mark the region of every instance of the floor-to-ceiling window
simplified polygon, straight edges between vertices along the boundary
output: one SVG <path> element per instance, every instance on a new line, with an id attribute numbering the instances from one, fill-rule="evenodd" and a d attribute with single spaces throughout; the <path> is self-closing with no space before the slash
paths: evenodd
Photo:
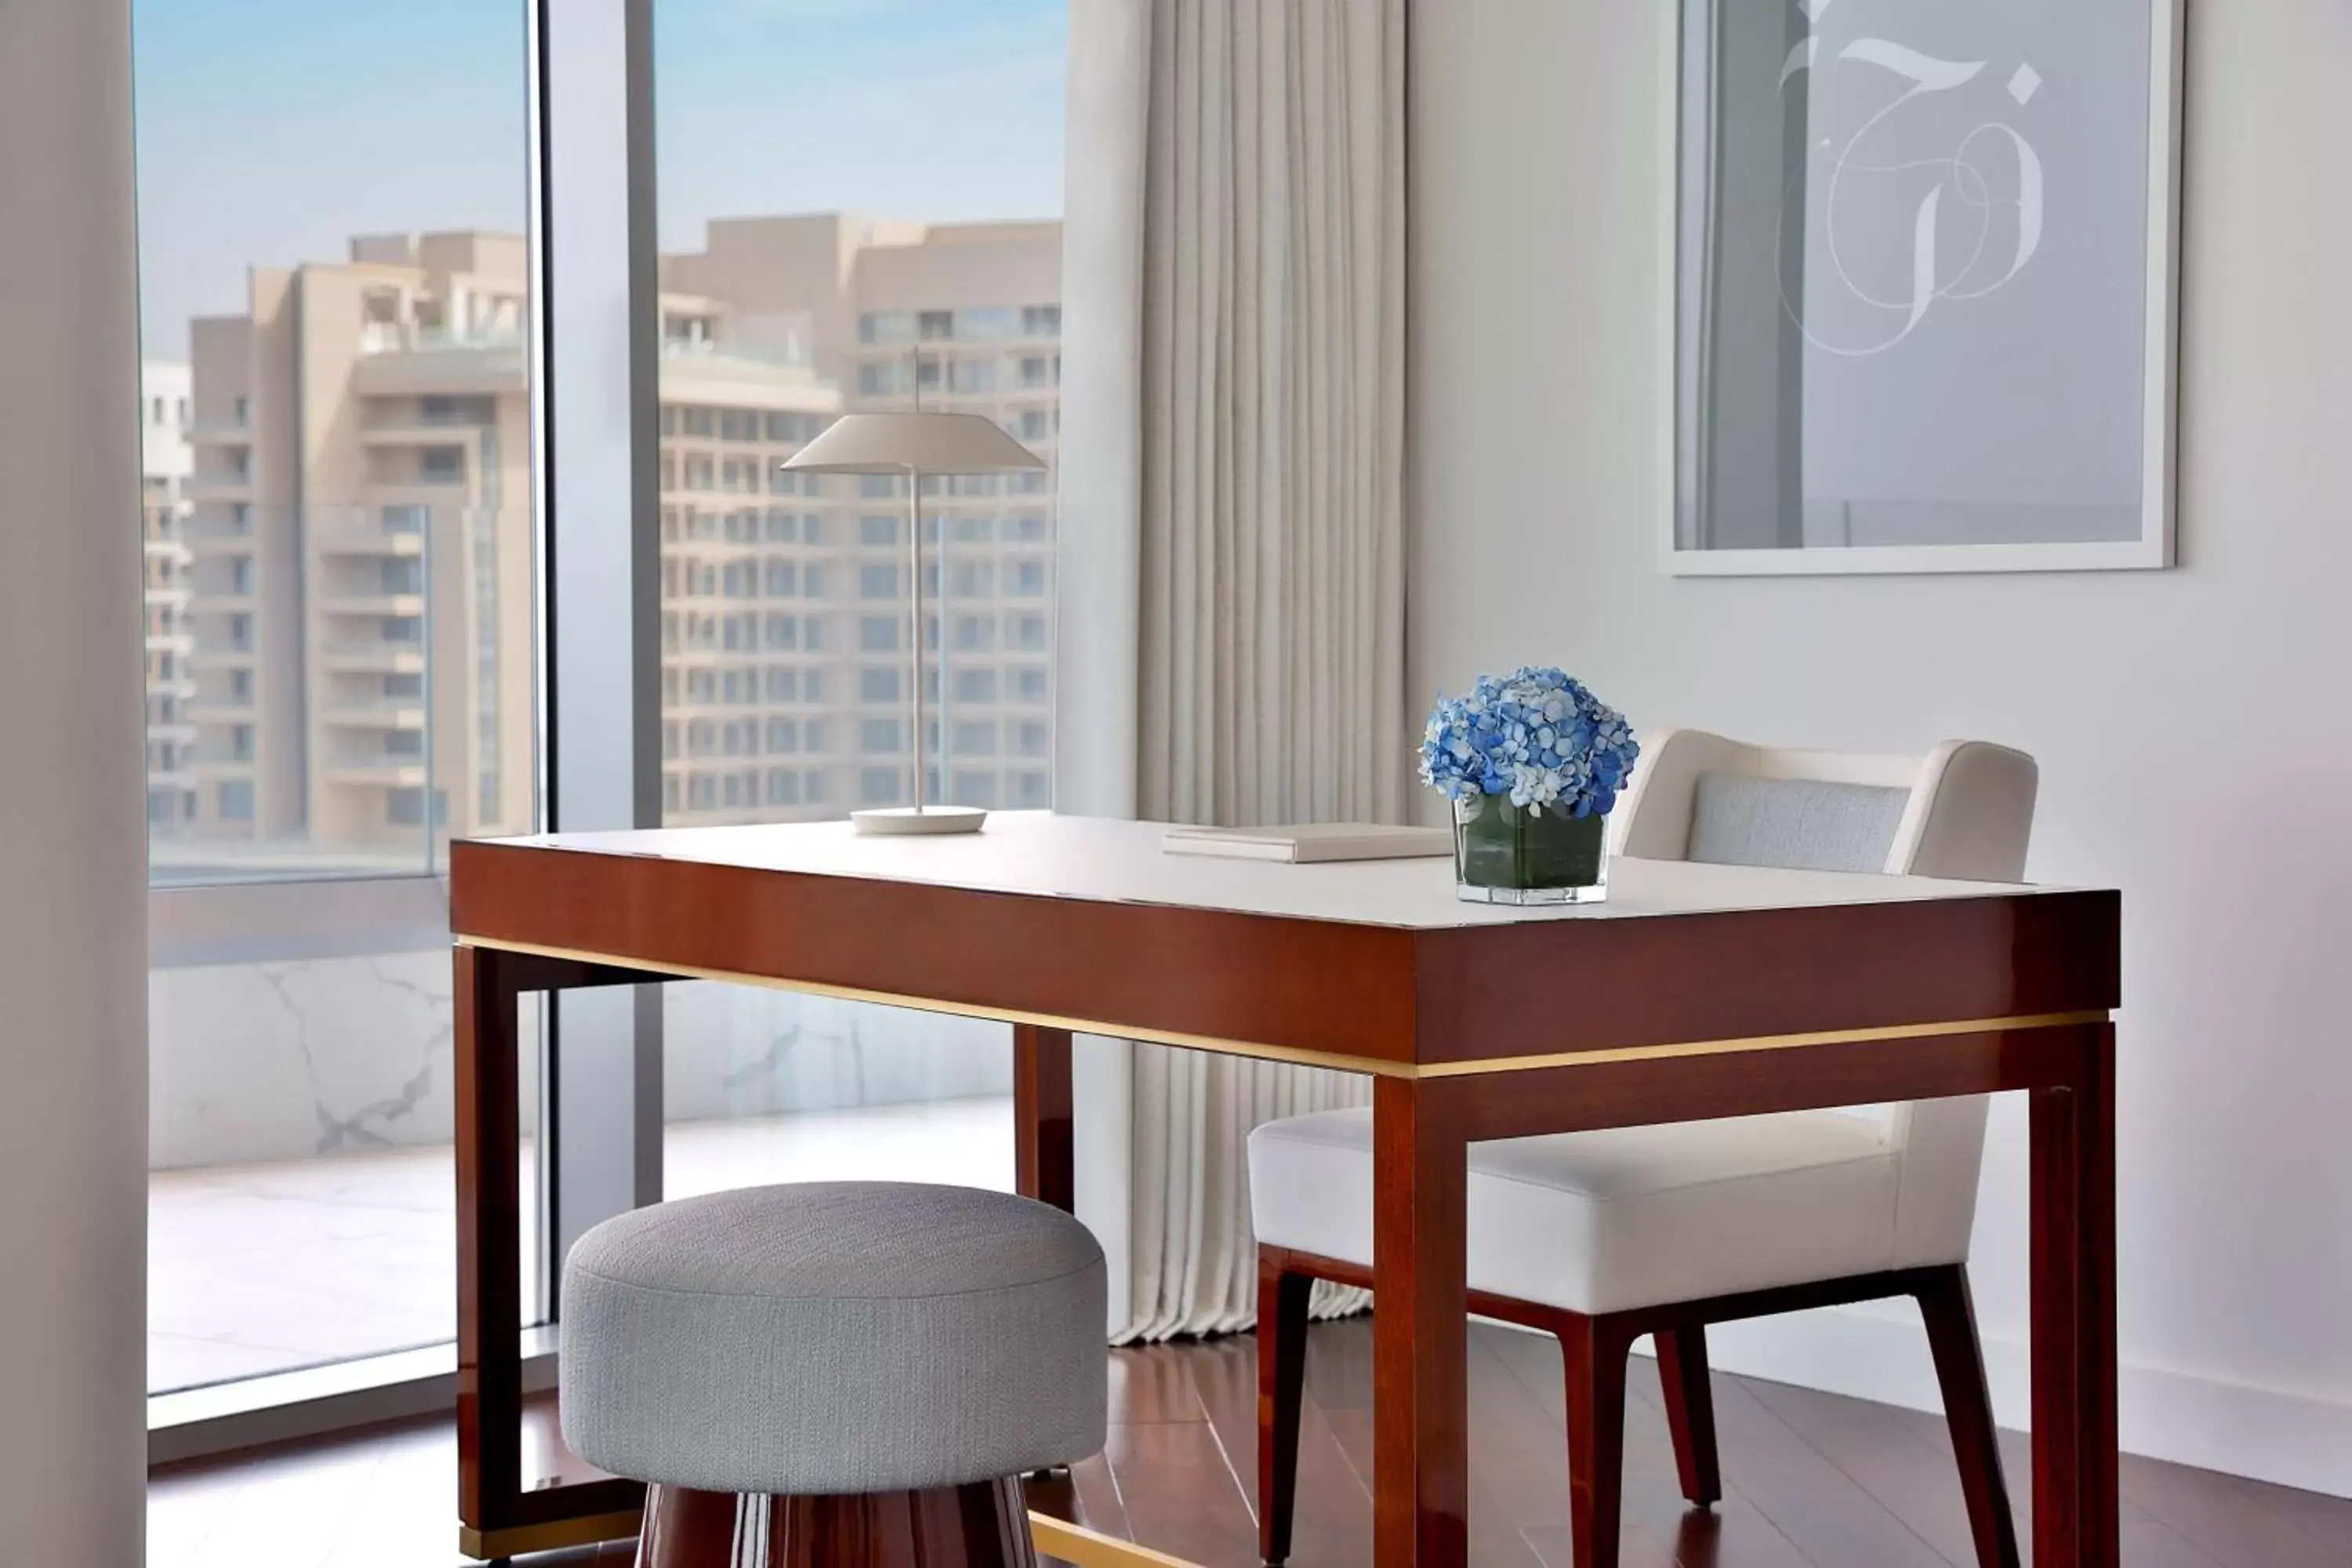
<path id="1" fill-rule="evenodd" d="M 655 39 L 660 300 L 662 814 L 673 825 L 816 821 L 912 799 L 915 748 L 904 482 L 887 478 L 796 475 L 779 465 L 841 413 L 926 407 L 989 416 L 1045 461 L 1039 472 L 925 480 L 926 663 L 921 695 L 928 796 L 1003 811 L 1050 806 L 1055 452 L 1059 422 L 1062 169 L 1067 0 L 918 0 L 856 6 L 655 0 Z M 754 1180 L 820 1175 L 908 1175 L 1010 1185 L 1009 1061 L 1002 1027 L 742 987 L 668 986 L 665 1025 L 666 1191 L 674 1195 Z"/>
<path id="2" fill-rule="evenodd" d="M 564 160 L 532 139 L 531 95 L 598 61 L 533 49 L 524 0 L 432 0 L 400 9 L 250 0 L 137 0 L 134 11 L 141 240 L 149 815 L 154 889 L 151 1389 L 166 1393 L 447 1343 L 454 1331 L 451 1011 L 443 867 L 451 837 L 529 831 L 542 822 L 541 768 L 586 752 L 548 720 L 541 683 L 544 561 L 535 492 L 542 432 L 532 395 L 534 279 L 562 273 L 564 245 L 532 236 L 534 184 Z M 623 393 L 657 405 L 659 623 L 639 655 L 659 665 L 661 817 L 681 826 L 829 819 L 912 794 L 904 492 L 886 481 L 796 477 L 779 464 L 844 411 L 937 406 L 985 415 L 1045 461 L 1038 473 L 928 481 L 925 737 L 929 795 L 1006 811 L 1050 805 L 1065 0 L 844 6 L 654 0 L 659 267 L 654 384 Z M 664 994 L 664 1187 L 671 1194 L 780 1176 L 891 1174 L 1010 1184 L 1009 1070 L 1002 1028 L 760 991 L 680 984 Z M 532 1227 L 571 1177 L 525 1161 L 526 1260 L 542 1277 L 553 1260 Z M 557 1235 L 618 1201 L 593 1181 Z M 535 1049 L 525 1064 L 525 1135 L 538 1124 Z M 627 373 L 571 353 L 565 377 Z"/>
<path id="3" fill-rule="evenodd" d="M 532 445 L 529 415 L 525 12 L 514 0 L 422 0 L 397 8 L 269 0 L 138 0 L 133 8 L 142 329 L 147 755 L 152 896 L 150 1389 L 162 1393 L 439 1344 L 454 1334 L 450 966 L 439 869 L 451 837 L 530 830 L 538 815 Z"/>

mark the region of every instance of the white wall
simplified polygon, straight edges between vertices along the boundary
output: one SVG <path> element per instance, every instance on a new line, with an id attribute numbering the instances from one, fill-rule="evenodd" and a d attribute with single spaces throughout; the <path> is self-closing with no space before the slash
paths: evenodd
<path id="1" fill-rule="evenodd" d="M 2352 236 L 2342 153 L 2352 139 L 2352 8 L 2336 0 L 2280 0 L 2192 12 L 2189 71 L 2179 570 L 2165 574 L 1676 582 L 1659 574 L 1661 330 L 1670 273 L 1660 238 L 1664 4 L 1448 0 L 1443 24 L 1421 26 L 1412 60 L 1413 689 L 1424 694 L 1523 659 L 1564 663 L 1642 724 L 1690 723 L 1776 742 L 1890 750 L 1977 735 L 2031 749 L 2044 767 L 2032 877 L 2122 887 L 2126 936 L 2120 1101 L 2123 1426 L 2126 1447 L 2352 1494 Z M 1925 1345 L 1852 1312 L 1721 1336 L 1725 1362 L 1775 1374 L 1929 1404 Z M 1976 1247 L 1977 1289 L 2005 1421 L 2023 1423 L 2025 1312 L 2023 1119 L 2010 1104 L 1995 1117 Z"/>
<path id="2" fill-rule="evenodd" d="M 0 729 L 11 741 L 0 782 L 0 1512 L 9 1561 L 115 1568 L 142 1561 L 145 1438 L 142 1397 L 145 959 L 139 440 L 127 5 L 124 0 L 9 0 L 0 6 Z"/>

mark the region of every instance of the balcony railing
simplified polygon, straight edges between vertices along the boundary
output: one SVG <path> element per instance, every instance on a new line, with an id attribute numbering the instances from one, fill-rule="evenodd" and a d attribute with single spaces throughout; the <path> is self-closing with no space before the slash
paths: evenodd
<path id="1" fill-rule="evenodd" d="M 411 699 L 350 699 L 329 701 L 321 711 L 330 725 L 368 730 L 422 731 L 426 721 L 427 712 L 423 698 Z"/>
<path id="2" fill-rule="evenodd" d="M 665 337 L 662 345 L 663 357 L 675 360 L 736 361 L 746 364 L 806 371 L 814 367 L 814 358 L 806 342 L 796 341 L 782 344 L 765 344 L 751 342 Z"/>
<path id="3" fill-rule="evenodd" d="M 425 544 L 421 532 L 389 527 L 364 519 L 315 526 L 310 536 L 315 547 L 324 555 L 415 558 L 425 553 Z"/>
<path id="4" fill-rule="evenodd" d="M 378 588 L 351 590 L 328 588 L 320 591 L 318 604 L 321 612 L 329 615 L 414 618 L 425 614 L 425 599 L 421 591 L 389 591 Z"/>
<path id="5" fill-rule="evenodd" d="M 329 643 L 322 652 L 322 661 L 331 670 L 363 673 L 401 674 L 420 674 L 425 668 L 425 657 L 419 643 L 382 640 L 349 640 Z"/>
<path id="6" fill-rule="evenodd" d="M 373 752 L 346 751 L 331 752 L 325 760 L 321 773 L 331 783 L 390 787 L 420 787 L 427 781 L 427 770 L 422 756 L 394 755 L 380 752 Z"/>
<path id="7" fill-rule="evenodd" d="M 184 493 L 193 501 L 206 501 L 250 500 L 253 494 L 254 480 L 250 472 L 216 471 L 194 473 L 184 483 Z"/>
<path id="8" fill-rule="evenodd" d="M 251 550 L 255 533 L 249 515 L 241 523 L 231 516 L 214 516 L 190 521 L 184 530 L 183 536 L 191 553 L 226 549 Z"/>
<path id="9" fill-rule="evenodd" d="M 499 395 L 521 394 L 526 386 L 525 340 L 520 331 L 510 329 L 465 330 L 373 322 L 362 328 L 359 356 L 352 375 L 351 389 L 362 396 Z"/>
<path id="10" fill-rule="evenodd" d="M 360 353 L 363 355 L 474 349 L 515 349 L 523 346 L 526 338 L 520 328 L 466 328 L 404 322 L 367 322 L 361 327 Z"/>
<path id="11" fill-rule="evenodd" d="M 452 490 L 463 492 L 468 483 L 469 476 L 465 464 L 452 470 L 430 471 L 420 468 L 405 473 L 372 472 L 365 478 L 363 493 L 383 497 L 404 498 L 412 492 L 417 492 L 420 504 L 446 505 L 453 503 L 446 492 Z M 427 495 L 432 498 L 428 503 L 423 500 Z"/>

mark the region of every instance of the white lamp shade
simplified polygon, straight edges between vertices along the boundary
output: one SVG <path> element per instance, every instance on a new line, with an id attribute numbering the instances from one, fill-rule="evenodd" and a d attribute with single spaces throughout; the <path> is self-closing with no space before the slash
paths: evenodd
<path id="1" fill-rule="evenodd" d="M 781 465 L 783 468 L 813 472 L 958 475 L 1044 468 L 1046 464 L 985 417 L 971 414 L 909 412 L 850 414 L 842 416 Z"/>

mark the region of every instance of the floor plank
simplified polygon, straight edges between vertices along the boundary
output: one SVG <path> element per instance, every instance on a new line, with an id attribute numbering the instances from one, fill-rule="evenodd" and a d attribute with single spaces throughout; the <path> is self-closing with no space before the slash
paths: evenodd
<path id="1" fill-rule="evenodd" d="M 1652 1560 L 1683 1568 L 1817 1568 L 1741 1491 L 1726 1452 L 1725 1497 L 1713 1510 L 1694 1509 L 1682 1498 L 1652 1361 L 1636 1356 L 1629 1371 L 1629 1402 L 1626 1418 L 1626 1478 L 1622 1500 L 1624 1568 Z M 1566 1387 L 1557 1343 L 1538 1336 L 1492 1329 L 1479 1342 L 1498 1361 L 1509 1366 L 1546 1414 L 1549 1444 L 1564 1476 Z M 1570 1563 L 1565 1512 L 1559 1524 L 1528 1535 L 1548 1565 Z"/>
<path id="2" fill-rule="evenodd" d="M 1255 1521 L 1201 1396 L 1193 1373 L 1195 1363 L 1213 1362 L 1223 1347 L 1162 1345 L 1125 1352 L 1116 1357 L 1113 1418 L 1105 1457 L 1117 1483 L 1132 1539 L 1209 1568 L 1246 1568 L 1257 1563 Z"/>
<path id="3" fill-rule="evenodd" d="M 1745 1385 L 1747 1393 L 1871 1496 L 1879 1505 L 1953 1565 L 1974 1563 L 1975 1547 L 1957 1465 L 1948 1445 L 1930 1443 L 1899 1411 L 1806 1389 L 1752 1381 Z"/>
<path id="4" fill-rule="evenodd" d="M 1957 1568 L 1862 1487 L 1766 1407 L 1740 1379 L 1723 1379 L 1715 1384 L 1717 1417 L 1726 1485 L 1733 1486 L 1817 1568 L 1852 1563 L 1881 1568 Z"/>
<path id="5" fill-rule="evenodd" d="M 2126 1496 L 2120 1503 L 2120 1538 L 2124 1562 L 2130 1568 L 2224 1568 L 2221 1563 Z M 2000 1436 L 2023 1562 L 2032 1568 L 2032 1446 L 2028 1434 L 2003 1428 Z M 1948 1427 L 1941 1415 L 1906 1410 L 1892 1411 L 1948 1465 L 1953 1463 Z M 2154 1462 L 2126 1454 L 2121 1463 L 2125 1474 Z M 2352 1519 L 2352 1503 L 2322 1498 L 2347 1516 Z M 2231 1477 L 2232 1484 L 2254 1489 L 2262 1484 Z"/>
<path id="6" fill-rule="evenodd" d="M 1290 1568 L 1349 1568 L 1369 1561 L 1371 1550 L 1371 1513 L 1369 1483 L 1339 1443 L 1325 1412 L 1309 1398 L 1301 1415 L 1296 1522 L 1312 1525 L 1308 1530 L 1295 1529 Z M 1256 1361 L 1253 1343 L 1244 1337 L 1186 1347 L 1194 1374 L 1195 1387 L 1255 1521 L 1261 1506 L 1256 1481 Z"/>
<path id="7" fill-rule="evenodd" d="M 1104 1533 L 1125 1539 L 1133 1539 L 1133 1529 L 1118 1489 L 1117 1479 L 1106 1456 L 1095 1456 L 1072 1467 L 1069 1478 L 1076 1502 L 1075 1521 Z"/>
<path id="8" fill-rule="evenodd" d="M 1206 1420 L 1114 1425 L 1106 1454 L 1119 1483 L 1133 1539 L 1206 1568 L 1247 1568 L 1257 1562 L 1255 1522 L 1234 1487 L 1224 1457 Z"/>
<path id="9" fill-rule="evenodd" d="M 2332 1544 L 2272 1504 L 2260 1490 L 2239 1479 L 2143 1458 L 2126 1466 L 2122 1477 L 2123 1497 L 2226 1568 L 2344 1568 L 2352 1562 L 2352 1552 Z"/>
<path id="10" fill-rule="evenodd" d="M 2288 1520 L 2307 1533 L 2347 1557 L 2352 1557 L 2352 1508 L 2347 1508 L 2342 1500 L 2325 1495 L 2258 1481 L 2240 1481 L 2248 1496 Z"/>
<path id="11" fill-rule="evenodd" d="M 1999 1432 L 2004 1472 L 2009 1485 L 2012 1514 L 2025 1557 L 2030 1563 L 2032 1526 L 2032 1454 L 2030 1438 L 2022 1432 L 2003 1428 Z M 1920 1442 L 1935 1453 L 1938 1464 L 1957 1478 L 1957 1470 L 1948 1421 L 1939 1414 L 1880 1405 L 1908 1428 Z M 2133 1511 L 2128 1503 L 2122 1510 L 2127 1522 Z M 1759 1391 L 1769 1386 L 1756 1380 Z"/>
<path id="12" fill-rule="evenodd" d="M 1972 1562 L 1948 1436 L 1939 1417 L 1721 1374 L 1714 1378 L 1727 1496 L 1713 1510 L 1691 1510 L 1680 1497 L 1653 1362 L 1637 1356 L 1630 1376 L 1622 1568 L 1969 1568 Z M 150 1479 L 150 1568 L 455 1568 L 455 1436 L 442 1420 L 162 1471 Z M 1244 1338 L 1114 1352 L 1109 1448 L 1035 1490 L 1041 1505 L 1213 1568 L 1255 1565 L 1255 1349 Z M 1564 1393 L 1554 1342 L 1483 1323 L 1471 1329 L 1473 1562 L 1480 1568 L 1570 1568 Z M 2352 1501 L 2127 1457 L 2123 1540 L 2127 1568 L 2352 1568 Z M 1315 1326 L 1309 1334 L 1296 1568 L 1352 1568 L 1370 1559 L 1370 1322 L 1361 1318 Z M 617 1544 L 520 1561 L 517 1568 L 608 1568 L 630 1562 L 630 1548 Z M 2021 1518 L 2031 1461 L 2027 1438 L 2004 1432 L 2004 1453 Z"/>

